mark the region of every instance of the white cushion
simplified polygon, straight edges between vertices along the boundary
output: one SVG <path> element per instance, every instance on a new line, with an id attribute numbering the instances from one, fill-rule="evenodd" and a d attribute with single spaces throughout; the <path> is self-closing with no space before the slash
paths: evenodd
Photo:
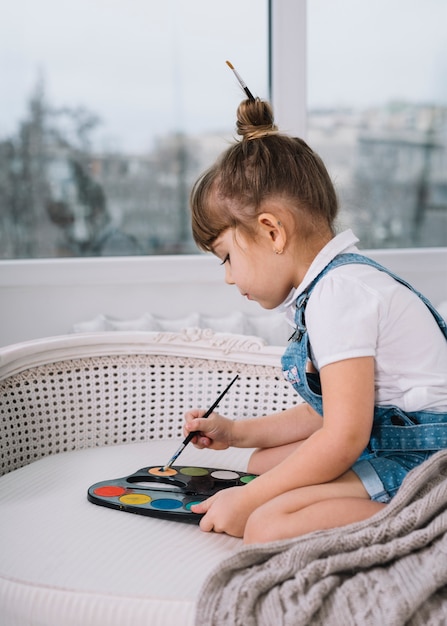
<path id="1" fill-rule="evenodd" d="M 268 345 L 277 346 L 285 346 L 290 335 L 290 327 L 286 321 L 283 314 L 271 312 L 263 315 L 248 315 L 239 311 L 235 311 L 224 316 L 219 317 L 192 313 L 184 318 L 172 319 L 147 313 L 135 319 L 120 320 L 104 314 L 100 314 L 90 320 L 79 322 L 73 325 L 73 333 L 116 331 L 154 331 L 179 332 L 185 329 L 210 329 L 219 333 L 230 333 L 242 335 L 251 335 L 262 338 Z"/>
<path id="2" fill-rule="evenodd" d="M 24 626 L 31 624 L 50 626 L 193 626 L 197 595 L 208 573 L 225 558 L 242 546 L 241 540 L 224 535 L 204 533 L 195 525 L 158 519 L 110 509 L 90 503 L 86 496 L 88 487 L 97 482 L 126 476 L 141 468 L 166 462 L 180 443 L 175 439 L 87 449 L 52 455 L 0 477 L 0 520 L 0 613 L 2 626 Z M 245 470 L 250 450 L 200 451 L 189 444 L 177 463 L 240 470 Z"/>

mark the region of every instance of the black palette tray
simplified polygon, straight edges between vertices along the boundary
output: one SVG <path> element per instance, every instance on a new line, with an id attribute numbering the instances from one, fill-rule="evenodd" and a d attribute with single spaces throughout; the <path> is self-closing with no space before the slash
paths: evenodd
<path id="1" fill-rule="evenodd" d="M 201 502 L 222 489 L 246 484 L 255 478 L 255 475 L 238 471 L 215 468 L 188 466 L 173 466 L 164 471 L 161 466 L 151 466 L 140 469 L 133 474 L 126 477 L 99 482 L 89 487 L 87 497 L 89 501 L 95 504 L 127 512 L 166 519 L 198 524 L 203 515 L 194 513 L 190 510 L 192 505 Z"/>

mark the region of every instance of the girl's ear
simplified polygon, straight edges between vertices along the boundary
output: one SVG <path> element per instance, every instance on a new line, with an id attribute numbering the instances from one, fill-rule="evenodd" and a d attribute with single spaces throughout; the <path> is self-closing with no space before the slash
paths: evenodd
<path id="1" fill-rule="evenodd" d="M 287 240 L 286 232 L 283 224 L 274 214 L 268 213 L 261 213 L 257 219 L 261 234 L 268 238 L 272 245 L 272 250 L 277 254 L 281 254 L 284 250 Z"/>

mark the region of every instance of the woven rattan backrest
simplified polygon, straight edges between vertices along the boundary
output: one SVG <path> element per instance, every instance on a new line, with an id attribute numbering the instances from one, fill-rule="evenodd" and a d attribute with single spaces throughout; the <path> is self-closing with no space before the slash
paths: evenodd
<path id="1" fill-rule="evenodd" d="M 78 357 L 35 366 L 15 373 L 0 382 L 0 473 L 7 472 L 50 454 L 84 448 L 159 439 L 182 438 L 183 413 L 193 407 L 208 408 L 237 372 L 239 379 L 219 404 L 218 410 L 229 417 L 240 418 L 266 414 L 286 408 L 299 401 L 291 386 L 283 380 L 280 368 L 275 366 L 197 357 L 153 354 L 121 354 Z"/>

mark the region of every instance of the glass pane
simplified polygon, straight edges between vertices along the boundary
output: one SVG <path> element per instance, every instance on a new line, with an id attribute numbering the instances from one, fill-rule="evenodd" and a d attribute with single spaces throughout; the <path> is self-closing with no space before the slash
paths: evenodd
<path id="1" fill-rule="evenodd" d="M 2 99 L 0 110 L 0 257 L 18 258 L 195 252 L 189 229 L 188 200 L 190 186 L 197 176 L 223 150 L 234 135 L 236 107 L 244 95 L 225 61 L 229 58 L 257 96 L 268 97 L 268 0 L 228 0 L 222 4 L 203 0 L 29 0 L 0 1 L 3 9 L 0 24 L 0 71 Z"/>
<path id="2" fill-rule="evenodd" d="M 308 0 L 309 58 L 308 62 L 309 90 L 308 140 L 310 144 L 324 159 L 337 185 L 342 207 L 340 218 L 341 226 L 351 226 L 365 247 L 447 246 L 447 2 L 443 0 L 377 0 L 366 2 L 355 0 Z"/>

